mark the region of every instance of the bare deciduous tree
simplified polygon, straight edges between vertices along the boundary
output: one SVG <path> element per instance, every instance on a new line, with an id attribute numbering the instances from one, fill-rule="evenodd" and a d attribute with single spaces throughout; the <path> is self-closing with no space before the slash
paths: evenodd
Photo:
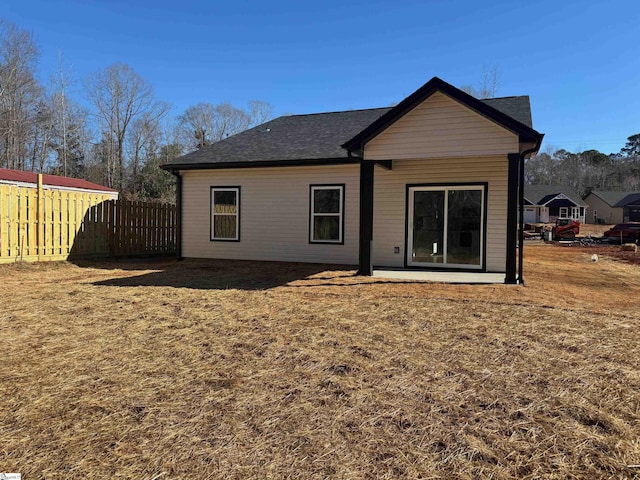
<path id="1" fill-rule="evenodd" d="M 0 166 L 21 169 L 27 167 L 26 160 L 29 156 L 28 143 L 33 140 L 33 128 L 42 90 L 34 77 L 35 68 L 38 58 L 38 51 L 31 33 L 21 29 L 9 22 L 0 20 L 0 84 L 3 92 L 0 98 Z"/>
<path id="2" fill-rule="evenodd" d="M 183 114 L 178 117 L 178 129 L 183 142 L 188 150 L 205 146 L 223 139 L 266 121 L 272 117 L 273 108 L 269 103 L 258 100 L 251 100 L 247 111 L 227 103 L 215 105 L 203 102 L 187 108 Z"/>
<path id="3" fill-rule="evenodd" d="M 43 100 L 33 107 L 33 112 L 30 116 L 32 120 L 31 131 L 31 138 L 28 144 L 31 162 L 29 168 L 33 171 L 44 171 L 49 155 L 54 128 L 54 124 L 53 113 L 47 100 Z"/>
<path id="4" fill-rule="evenodd" d="M 247 112 L 228 103 L 218 104 L 215 108 L 214 127 L 212 138 L 213 141 L 219 141 L 229 136 L 240 132 L 250 127 L 251 119 Z"/>
<path id="5" fill-rule="evenodd" d="M 56 149 L 62 169 L 62 175 L 68 176 L 68 137 L 69 103 L 67 97 L 67 92 L 69 81 L 68 75 L 63 71 L 63 62 L 61 53 L 59 53 L 58 61 L 59 65 L 59 70 L 54 80 L 55 89 L 51 99 L 54 115 L 54 121 L 57 127 L 59 141 Z"/>
<path id="6" fill-rule="evenodd" d="M 149 160 L 158 156 L 161 140 L 160 122 L 158 118 L 149 114 L 144 114 L 133 121 L 131 125 L 129 147 L 129 155 L 130 159 L 129 166 L 129 190 L 136 196 L 142 191 L 142 181 L 141 174 L 142 168 Z"/>
<path id="7" fill-rule="evenodd" d="M 108 141 L 107 156 L 107 181 L 110 186 L 122 189 L 124 185 L 125 161 L 125 145 L 128 130 L 132 121 L 140 116 L 147 115 L 151 118 L 158 118 L 164 115 L 168 109 L 166 105 L 155 100 L 152 87 L 128 65 L 121 63 L 116 63 L 90 77 L 87 87 L 89 96 L 96 110 L 96 117 L 103 133 L 103 140 Z"/>
<path id="8" fill-rule="evenodd" d="M 215 111 L 215 107 L 209 103 L 201 102 L 186 109 L 183 114 L 178 117 L 178 129 L 184 142 L 188 149 L 196 148 L 199 149 L 213 142 L 213 136 Z"/>
<path id="9" fill-rule="evenodd" d="M 169 109 L 168 105 L 156 100 L 150 85 L 127 64 L 117 63 L 97 72 L 87 79 L 84 93 L 92 104 L 86 109 L 74 100 L 71 75 L 63 68 L 63 56 L 59 53 L 59 65 L 46 92 L 36 78 L 36 66 L 39 56 L 33 35 L 0 18 L 0 167 L 27 169 L 83 178 L 117 188 L 125 197 L 169 199 L 176 182 L 172 176 L 158 167 L 193 147 L 200 147 L 227 137 L 271 119 L 273 108 L 268 102 L 253 99 L 244 110 L 227 103 L 216 104 L 201 103 L 187 109 L 178 119 L 179 127 L 161 121 Z"/>
<path id="10" fill-rule="evenodd" d="M 494 98 L 498 92 L 499 86 L 499 74 L 496 66 L 494 65 L 489 67 L 483 66 L 479 88 L 474 87 L 471 85 L 465 85 L 461 87 L 461 90 L 477 98 L 481 99 Z"/>
<path id="11" fill-rule="evenodd" d="M 250 100 L 249 103 L 249 107 L 248 111 L 250 118 L 250 126 L 254 126 L 259 125 L 269 120 L 273 117 L 273 106 L 269 103 L 264 101 L 258 100 Z"/>

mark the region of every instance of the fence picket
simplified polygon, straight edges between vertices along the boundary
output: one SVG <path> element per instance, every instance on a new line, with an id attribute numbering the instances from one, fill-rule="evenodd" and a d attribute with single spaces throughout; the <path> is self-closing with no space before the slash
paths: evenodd
<path id="1" fill-rule="evenodd" d="M 77 257 L 113 256 L 117 257 L 166 254 L 174 253 L 176 248 L 176 210 L 174 205 L 140 201 L 112 200 L 107 195 L 26 187 L 2 184 L 0 188 L 0 264 L 22 260 L 35 261 L 64 260 Z"/>
<path id="2" fill-rule="evenodd" d="M 0 188 L 0 258 L 10 256 L 9 239 L 9 230 L 11 227 L 11 222 L 9 217 L 10 207 L 9 209 L 10 196 L 8 188 Z"/>
<path id="3" fill-rule="evenodd" d="M 61 216 L 60 220 L 61 236 L 61 255 L 68 255 L 69 239 L 70 222 L 69 205 L 69 198 L 68 192 L 61 192 L 60 199 Z"/>
<path id="4" fill-rule="evenodd" d="M 17 259 L 19 255 L 20 241 L 20 228 L 21 230 L 20 218 L 19 189 L 15 187 L 10 189 L 10 207 L 12 210 L 9 215 L 11 223 L 9 230 L 10 237 L 9 241 L 10 249 L 10 256 Z"/>

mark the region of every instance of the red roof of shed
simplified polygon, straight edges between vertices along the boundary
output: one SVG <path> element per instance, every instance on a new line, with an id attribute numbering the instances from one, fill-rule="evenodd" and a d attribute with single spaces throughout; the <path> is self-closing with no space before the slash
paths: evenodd
<path id="1" fill-rule="evenodd" d="M 85 180 L 55 175 L 43 174 L 43 185 L 57 186 L 71 188 L 102 191 L 109 192 L 117 192 L 114 189 Z M 32 172 L 24 171 L 0 168 L 0 180 L 20 182 L 37 184 L 37 172 Z"/>

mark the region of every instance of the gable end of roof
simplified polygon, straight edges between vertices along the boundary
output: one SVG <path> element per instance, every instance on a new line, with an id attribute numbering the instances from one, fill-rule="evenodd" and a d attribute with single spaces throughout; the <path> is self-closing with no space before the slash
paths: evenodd
<path id="1" fill-rule="evenodd" d="M 531 205 L 544 206 L 558 197 L 568 199 L 577 206 L 584 207 L 588 207 L 588 205 L 570 188 L 566 186 L 548 185 L 525 185 L 524 190 L 524 198 L 531 202 Z"/>
<path id="2" fill-rule="evenodd" d="M 532 128 L 493 107 L 487 103 L 468 94 L 437 77 L 434 77 L 425 84 L 348 141 L 341 146 L 349 151 L 360 154 L 365 144 L 390 126 L 436 92 L 439 91 L 458 101 L 464 105 L 518 135 L 520 143 L 535 143 L 539 148 L 543 135 Z"/>

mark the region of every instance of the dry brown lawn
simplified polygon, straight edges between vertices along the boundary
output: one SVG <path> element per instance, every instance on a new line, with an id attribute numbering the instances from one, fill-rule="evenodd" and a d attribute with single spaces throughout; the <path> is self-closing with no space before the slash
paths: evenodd
<path id="1" fill-rule="evenodd" d="M 602 237 L 604 232 L 611 229 L 615 225 L 611 224 L 588 224 L 584 223 L 580 225 L 580 231 L 579 236 L 583 237 L 589 235 L 596 237 Z"/>
<path id="2" fill-rule="evenodd" d="M 584 251 L 548 245 L 526 245 L 526 287 L 497 285 L 465 286 L 389 281 L 354 276 L 354 272 L 331 266 L 215 261 L 162 261 L 109 263 L 13 265 L 0 267 L 2 302 L 0 315 L 0 471 L 21 472 L 24 479 L 137 478 L 143 479 L 384 478 L 640 478 L 640 306 L 640 267 L 604 257 L 594 264 Z"/>

